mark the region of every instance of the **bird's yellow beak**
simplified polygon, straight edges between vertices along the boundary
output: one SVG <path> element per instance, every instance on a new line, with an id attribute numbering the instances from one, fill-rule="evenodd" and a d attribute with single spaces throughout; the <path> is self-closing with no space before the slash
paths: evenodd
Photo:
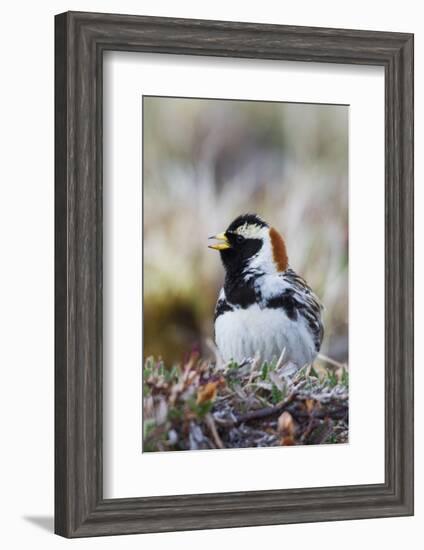
<path id="1" fill-rule="evenodd" d="M 220 233 L 214 236 L 208 238 L 210 239 L 214 239 L 218 241 L 220 242 L 210 245 L 207 246 L 210 248 L 216 250 L 225 250 L 232 247 L 231 246 L 225 234 L 225 233 Z"/>

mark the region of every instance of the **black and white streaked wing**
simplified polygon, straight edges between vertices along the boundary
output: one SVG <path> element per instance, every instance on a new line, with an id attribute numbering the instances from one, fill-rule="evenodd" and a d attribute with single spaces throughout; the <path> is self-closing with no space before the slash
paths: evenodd
<path id="1" fill-rule="evenodd" d="M 294 270 L 289 269 L 282 275 L 286 280 L 291 283 L 293 306 L 297 309 L 298 313 L 305 318 L 312 333 L 313 333 L 316 350 L 319 351 L 321 346 L 324 334 L 324 328 L 322 320 L 322 315 L 323 307 L 319 299 L 311 289 L 303 278 L 297 274 Z"/>

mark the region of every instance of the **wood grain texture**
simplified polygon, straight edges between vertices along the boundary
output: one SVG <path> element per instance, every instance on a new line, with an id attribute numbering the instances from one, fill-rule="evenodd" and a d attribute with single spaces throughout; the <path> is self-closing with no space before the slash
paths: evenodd
<path id="1" fill-rule="evenodd" d="M 63 536 L 74 537 L 245 526 L 407 515 L 413 514 L 413 34 L 315 28 L 69 12 L 56 16 L 55 26 L 55 294 L 55 532 Z M 385 186 L 385 381 L 385 483 L 374 485 L 103 500 L 102 489 L 102 55 L 105 50 L 113 50 L 376 65 L 385 67 L 385 153 L 386 163 Z"/>

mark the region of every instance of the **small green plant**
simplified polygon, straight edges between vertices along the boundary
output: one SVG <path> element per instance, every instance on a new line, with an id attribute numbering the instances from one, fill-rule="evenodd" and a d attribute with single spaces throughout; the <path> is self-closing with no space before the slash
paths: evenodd
<path id="1" fill-rule="evenodd" d="M 271 400 L 273 404 L 277 404 L 281 402 L 283 399 L 283 395 L 282 391 L 278 389 L 276 385 L 273 384 L 271 388 Z"/>
<path id="2" fill-rule="evenodd" d="M 268 375 L 269 370 L 269 366 L 267 362 L 265 361 L 262 366 L 261 372 L 261 376 L 262 380 L 266 380 Z"/>
<path id="3" fill-rule="evenodd" d="M 329 370 L 328 373 L 328 382 L 330 387 L 334 387 L 338 384 L 338 380 L 337 376 L 335 372 Z"/>
<path id="4" fill-rule="evenodd" d="M 340 382 L 341 384 L 347 388 L 349 387 L 349 374 L 347 368 L 343 368 L 341 373 Z"/>

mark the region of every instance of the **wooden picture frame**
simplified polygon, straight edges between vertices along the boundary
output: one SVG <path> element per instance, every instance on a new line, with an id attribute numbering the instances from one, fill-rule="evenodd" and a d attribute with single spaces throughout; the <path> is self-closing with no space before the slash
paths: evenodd
<path id="1" fill-rule="evenodd" d="M 55 532 L 66 537 L 76 537 L 277 524 L 412 515 L 413 511 L 413 34 L 349 30 L 69 12 L 55 16 L 55 280 Z M 382 484 L 120 499 L 104 499 L 102 487 L 102 95 L 102 55 L 105 50 L 114 50 L 384 66 L 385 75 L 385 450 L 385 480 Z"/>

